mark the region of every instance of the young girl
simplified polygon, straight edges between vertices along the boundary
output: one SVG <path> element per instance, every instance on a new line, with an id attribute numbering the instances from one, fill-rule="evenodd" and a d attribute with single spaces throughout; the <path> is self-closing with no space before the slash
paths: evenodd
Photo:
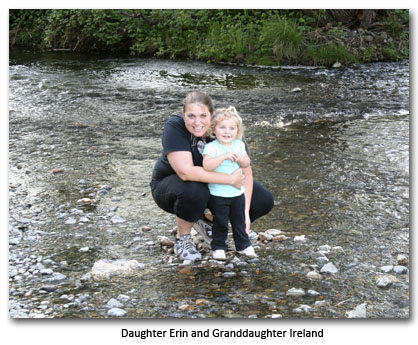
<path id="1" fill-rule="evenodd" d="M 227 249 L 226 243 L 228 231 L 228 219 L 231 223 L 236 250 L 240 253 L 252 258 L 257 257 L 246 232 L 245 215 L 245 205 L 244 186 L 238 189 L 230 185 L 208 183 L 210 193 L 209 208 L 214 216 L 212 231 L 212 240 L 211 245 L 213 252 L 213 258 L 219 260 L 226 260 L 225 250 Z M 228 108 L 222 108 L 215 110 L 211 124 L 211 132 L 216 135 L 216 140 L 211 142 L 205 146 L 203 153 L 203 167 L 207 170 L 231 174 L 240 168 L 247 168 L 250 164 L 250 158 L 246 152 L 245 145 L 241 139 L 243 134 L 243 127 L 242 120 L 235 108 L 232 106 Z"/>

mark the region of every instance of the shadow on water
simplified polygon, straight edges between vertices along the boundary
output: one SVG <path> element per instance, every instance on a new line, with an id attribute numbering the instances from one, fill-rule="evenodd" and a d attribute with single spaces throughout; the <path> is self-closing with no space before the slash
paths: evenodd
<path id="1" fill-rule="evenodd" d="M 48 53 L 31 54 L 11 50 L 10 60 L 9 133 L 9 185 L 10 291 L 11 309 L 21 317 L 107 317 L 107 302 L 112 298 L 122 299 L 126 317 L 197 318 L 224 317 L 252 317 L 342 318 L 359 304 L 366 303 L 368 318 L 404 318 L 409 316 L 409 275 L 389 272 L 397 280 L 388 288 L 377 287 L 375 280 L 383 266 L 397 265 L 397 254 L 409 254 L 409 66 L 407 62 L 356 66 L 339 69 L 311 68 L 264 68 L 122 57 Z M 208 249 L 203 249 L 204 263 L 193 266 L 180 266 L 169 249 L 159 247 L 158 236 L 172 237 L 174 218 L 156 207 L 150 194 L 149 185 L 152 168 L 161 151 L 160 137 L 166 119 L 181 108 L 182 100 L 188 91 L 202 88 L 210 94 L 218 106 L 235 105 L 244 119 L 255 178 L 273 192 L 275 206 L 271 213 L 253 224 L 254 230 L 280 229 L 283 236 L 280 240 L 254 242 L 259 259 L 246 261 L 231 255 L 226 265 L 210 262 Z M 99 259 L 136 259 L 146 268 L 132 277 L 97 281 L 84 277 Z M 39 273 L 45 268 L 64 274 L 67 278 L 55 284 L 50 275 Z M 328 274 L 319 271 L 328 261 L 337 267 L 338 273 Z M 288 295 L 291 288 L 304 291 L 298 296 Z"/>

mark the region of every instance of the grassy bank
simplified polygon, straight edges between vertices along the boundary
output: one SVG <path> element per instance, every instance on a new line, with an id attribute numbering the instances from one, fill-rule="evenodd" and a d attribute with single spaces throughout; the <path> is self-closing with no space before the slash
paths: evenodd
<path id="1" fill-rule="evenodd" d="M 320 65 L 329 66 L 337 62 L 344 64 L 380 61 L 395 61 L 409 58 L 409 10 L 356 10 L 282 10 L 155 10 L 9 10 L 9 38 L 10 46 L 22 46 L 45 50 L 68 50 L 82 52 L 100 51 L 119 52 L 129 52 L 134 55 L 144 57 L 183 58 L 211 62 L 234 62 L 250 64 L 275 65 Z"/>

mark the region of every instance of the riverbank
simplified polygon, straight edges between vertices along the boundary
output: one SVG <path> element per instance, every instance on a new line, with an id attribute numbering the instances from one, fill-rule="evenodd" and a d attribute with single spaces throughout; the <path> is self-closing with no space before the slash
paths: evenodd
<path id="1" fill-rule="evenodd" d="M 10 10 L 9 38 L 10 46 L 23 46 L 41 50 L 61 50 L 77 52 L 129 52 L 134 56 L 193 60 L 217 63 L 222 62 L 276 66 L 283 65 L 298 65 L 331 66 L 336 63 L 345 65 L 355 63 L 364 63 L 382 61 L 397 61 L 409 58 L 409 10 L 123 10 Z"/>

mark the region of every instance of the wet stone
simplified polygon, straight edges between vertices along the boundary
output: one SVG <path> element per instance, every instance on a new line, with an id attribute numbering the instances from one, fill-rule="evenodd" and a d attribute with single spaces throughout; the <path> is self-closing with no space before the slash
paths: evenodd
<path id="1" fill-rule="evenodd" d="M 122 223 L 126 222 L 125 221 L 125 219 L 119 216 L 116 215 L 112 217 L 111 220 L 113 224 Z"/>
<path id="2" fill-rule="evenodd" d="M 391 286 L 394 283 L 398 281 L 399 280 L 395 277 L 391 275 L 387 275 L 379 276 L 381 275 L 377 276 L 376 277 L 376 285 L 379 287 L 383 288 Z"/>
<path id="3" fill-rule="evenodd" d="M 300 297 L 298 296 L 303 296 L 305 295 L 305 291 L 303 289 L 299 288 L 300 289 L 296 288 L 293 288 L 289 289 L 286 293 L 286 295 L 291 296 Z"/>
<path id="4" fill-rule="evenodd" d="M 366 308 L 367 304 L 365 303 L 359 305 L 354 309 L 352 310 L 347 312 L 346 315 L 347 318 L 366 318 L 367 316 Z"/>
<path id="5" fill-rule="evenodd" d="M 327 263 L 321 268 L 320 272 L 323 273 L 330 274 L 334 274 L 338 273 L 338 270 L 333 263 Z"/>
<path id="6" fill-rule="evenodd" d="M 406 274 L 408 272 L 408 268 L 404 266 L 400 265 L 397 265 L 393 267 L 393 271 L 398 274 Z"/>
<path id="7" fill-rule="evenodd" d="M 409 262 L 408 256 L 404 254 L 398 254 L 397 257 L 397 261 L 398 265 L 400 265 L 407 266 Z"/>
<path id="8" fill-rule="evenodd" d="M 48 292 L 52 292 L 58 289 L 58 286 L 54 285 L 44 285 L 46 286 L 42 286 L 41 289 L 42 290 Z"/>
<path id="9" fill-rule="evenodd" d="M 106 306 L 111 309 L 112 308 L 119 308 L 123 307 L 123 304 L 119 301 L 113 298 L 112 298 L 107 302 Z"/>
<path id="10" fill-rule="evenodd" d="M 380 267 L 380 270 L 385 273 L 388 273 L 392 271 L 394 267 L 393 265 L 388 265 Z"/>
<path id="11" fill-rule="evenodd" d="M 110 316 L 119 317 L 125 316 L 127 313 L 124 309 L 118 308 L 113 308 L 109 310 L 107 314 Z"/>

